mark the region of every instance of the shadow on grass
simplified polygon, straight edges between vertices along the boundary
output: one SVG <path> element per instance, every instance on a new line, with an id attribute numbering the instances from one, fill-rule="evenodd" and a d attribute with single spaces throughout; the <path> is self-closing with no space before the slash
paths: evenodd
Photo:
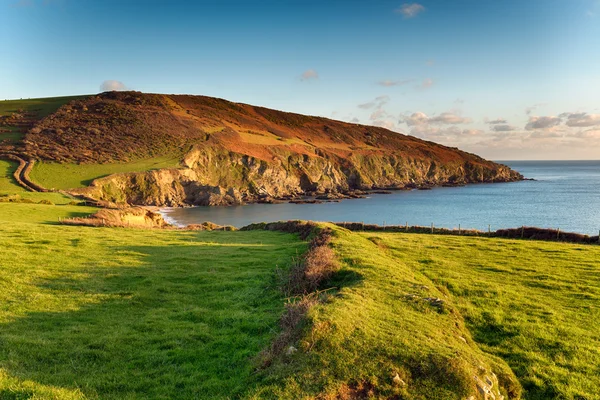
<path id="1" fill-rule="evenodd" d="M 283 297 L 272 283 L 276 264 L 289 265 L 298 247 L 288 241 L 278 242 L 271 237 L 265 245 L 214 243 L 194 243 L 170 246 L 133 246 L 114 248 L 114 252 L 135 257 L 135 262 L 115 268 L 84 266 L 79 271 L 87 274 L 85 280 L 69 276 L 38 281 L 39 295 L 52 297 L 53 301 L 64 301 L 63 305 L 50 304 L 51 311 L 33 312 L 2 325 L 0 331 L 0 368 L 19 379 L 69 389 L 81 389 L 86 395 L 109 398 L 222 398 L 239 396 L 250 386 L 254 368 L 252 360 L 276 335 L 278 320 L 283 311 Z M 27 394 L 0 387 L 0 398 L 28 398 Z"/>

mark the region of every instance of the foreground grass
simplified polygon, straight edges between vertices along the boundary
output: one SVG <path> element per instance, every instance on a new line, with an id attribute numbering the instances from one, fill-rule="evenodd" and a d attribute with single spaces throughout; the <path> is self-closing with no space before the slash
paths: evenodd
<path id="1" fill-rule="evenodd" d="M 381 241 L 397 261 L 426 276 L 458 306 L 474 339 L 484 351 L 500 357 L 508 363 L 523 385 L 526 399 L 600 399 L 600 309 L 598 305 L 600 301 L 600 247 L 540 242 L 442 236 L 395 234 L 375 235 L 365 234 L 361 236 Z"/>
<path id="2" fill-rule="evenodd" d="M 275 268 L 289 265 L 292 257 L 306 246 L 292 235 L 275 232 L 187 232 L 57 226 L 46 223 L 63 214 L 83 207 L 19 204 L 0 204 L 0 236 L 4 244 L 0 248 L 0 398 L 115 398 L 221 398 L 236 397 L 255 384 L 253 358 L 276 334 L 277 321 L 283 310 L 283 299 L 274 285 Z"/>
<path id="3" fill-rule="evenodd" d="M 164 168 L 177 168 L 181 159 L 181 155 L 171 155 L 123 163 L 91 164 L 65 164 L 42 162 L 35 163 L 30 175 L 31 179 L 46 188 L 63 189 L 67 189 L 84 187 L 89 185 L 93 179 L 103 177 L 115 173 L 138 172 Z"/>
<path id="4" fill-rule="evenodd" d="M 300 398 L 319 395 L 329 398 L 357 395 L 407 399 L 464 399 L 477 392 L 474 376 L 478 375 L 483 367 L 496 374 L 506 398 L 520 398 L 521 388 L 524 399 L 598 399 L 600 391 L 600 312 L 597 306 L 600 295 L 600 247 L 568 244 L 483 238 L 409 234 L 352 233 L 338 228 L 333 245 L 344 266 L 330 285 L 342 289 L 312 311 L 303 338 L 298 342 L 299 352 L 276 363 L 267 369 L 264 385 L 254 392 L 254 398 Z M 398 374 L 403 384 L 394 384 L 393 377 Z"/>
<path id="5" fill-rule="evenodd" d="M 332 245 L 342 267 L 316 296 L 322 301 L 312 308 L 292 345 L 298 351 L 276 356 L 271 364 L 257 369 L 257 354 L 275 339 L 285 300 L 277 289 L 276 268 L 289 265 L 293 257 L 307 247 L 293 235 L 264 231 L 240 232 L 196 232 L 74 227 L 53 225 L 58 217 L 89 213 L 92 208 L 64 205 L 0 204 L 0 381 L 0 399 L 163 398 L 326 398 L 466 399 L 477 392 L 477 383 L 498 376 L 494 385 L 507 398 L 544 399 L 597 399 L 600 392 L 600 312 L 597 306 L 600 296 L 600 247 L 506 239 L 389 233 L 357 233 L 334 227 Z"/>

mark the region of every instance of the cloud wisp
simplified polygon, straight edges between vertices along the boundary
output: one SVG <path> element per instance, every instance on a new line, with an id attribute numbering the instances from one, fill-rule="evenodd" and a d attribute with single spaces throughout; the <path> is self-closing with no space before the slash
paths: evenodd
<path id="1" fill-rule="evenodd" d="M 399 14 L 400 14 L 405 18 L 403 19 L 408 19 L 416 17 L 417 15 L 425 11 L 425 7 L 422 5 L 418 3 L 405 3 L 400 7 L 395 10 L 394 11 Z"/>
<path id="2" fill-rule="evenodd" d="M 434 83 L 433 79 L 429 78 L 425 78 L 427 79 L 424 79 L 420 86 L 420 88 L 425 89 L 431 88 L 434 84 Z"/>
<path id="3" fill-rule="evenodd" d="M 122 91 L 127 90 L 127 87 L 122 82 L 114 80 L 106 80 L 100 85 L 100 89 L 102 92 L 111 91 Z"/>
<path id="4" fill-rule="evenodd" d="M 570 127 L 589 127 L 600 126 L 600 114 L 575 113 L 564 113 L 559 116 L 567 118 L 565 124 Z"/>
<path id="5" fill-rule="evenodd" d="M 422 112 L 416 112 L 405 118 L 403 122 L 410 126 L 433 124 L 450 125 L 467 124 L 473 121 L 469 118 L 460 116 L 452 112 L 445 112 L 440 114 L 436 116 L 429 116 Z"/>
<path id="6" fill-rule="evenodd" d="M 302 81 L 315 80 L 319 78 L 319 76 L 317 71 L 313 69 L 308 69 L 301 74 L 300 80 Z"/>
<path id="7" fill-rule="evenodd" d="M 491 127 L 491 130 L 495 132 L 507 132 L 516 131 L 517 129 L 517 127 L 511 125 L 505 124 L 496 124 Z"/>
<path id="8" fill-rule="evenodd" d="M 547 129 L 555 127 L 561 124 L 562 121 L 560 117 L 554 116 L 531 116 L 529 120 L 525 127 L 526 130 L 530 131 L 532 130 Z"/>
<path id="9" fill-rule="evenodd" d="M 415 81 L 412 79 L 408 79 L 404 80 L 395 80 L 397 81 L 391 80 L 387 80 L 379 81 L 377 84 L 381 86 L 387 87 L 400 86 Z"/>

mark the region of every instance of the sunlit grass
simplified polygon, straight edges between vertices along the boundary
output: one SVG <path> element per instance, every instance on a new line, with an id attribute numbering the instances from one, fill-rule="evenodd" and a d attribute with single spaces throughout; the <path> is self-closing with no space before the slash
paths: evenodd
<path id="1" fill-rule="evenodd" d="M 86 164 L 64 164 L 44 162 L 39 162 L 35 164 L 30 176 L 33 181 L 47 188 L 62 189 L 66 189 L 84 187 L 90 184 L 92 180 L 101 177 L 116 173 L 137 172 L 165 168 L 177 168 L 182 157 L 175 155 L 169 155 L 154 158 L 134 161 L 126 163 Z"/>
<path id="2" fill-rule="evenodd" d="M 0 233 L 3 243 L 0 249 L 0 398 L 99 398 L 106 399 L 141 398 L 228 398 L 238 396 L 256 383 L 253 377 L 254 358 L 277 332 L 277 321 L 283 310 L 284 301 L 275 284 L 275 269 L 288 267 L 292 258 L 306 246 L 292 235 L 275 232 L 193 232 L 76 227 L 46 224 L 60 216 L 84 207 L 19 204 L 0 204 Z"/>

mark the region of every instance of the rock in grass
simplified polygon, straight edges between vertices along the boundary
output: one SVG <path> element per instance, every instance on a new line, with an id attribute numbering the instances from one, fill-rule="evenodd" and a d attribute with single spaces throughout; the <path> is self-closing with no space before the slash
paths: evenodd
<path id="1" fill-rule="evenodd" d="M 290 356 L 297 352 L 297 348 L 293 346 L 289 346 L 286 351 L 285 354 L 288 356 Z"/>
<path id="2" fill-rule="evenodd" d="M 397 386 L 402 387 L 406 386 L 406 382 L 401 379 L 400 376 L 396 373 L 394 377 L 392 379 L 394 385 Z"/>

